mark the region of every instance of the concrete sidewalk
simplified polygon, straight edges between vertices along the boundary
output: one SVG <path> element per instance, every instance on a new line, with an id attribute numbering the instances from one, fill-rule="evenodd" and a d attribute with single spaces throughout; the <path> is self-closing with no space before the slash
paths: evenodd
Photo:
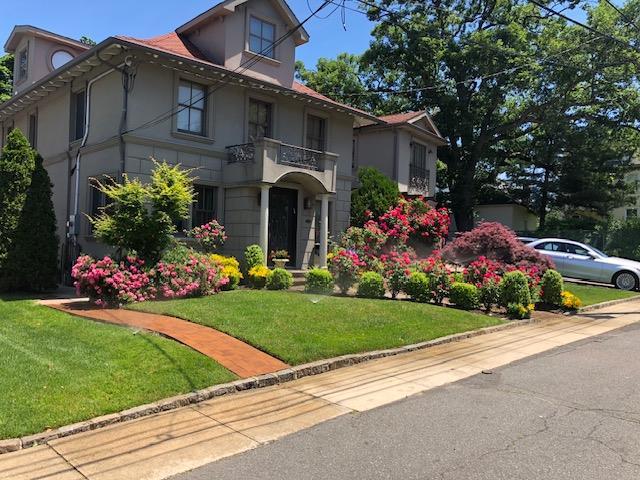
<path id="1" fill-rule="evenodd" d="M 196 405 L 78 435 L 52 441 L 47 445 L 0 456 L 0 478 L 69 480 L 82 479 L 160 479 L 201 466 L 255 447 L 338 416 L 369 410 L 436 387 L 462 379 L 553 348 L 601 334 L 640 321 L 640 301 L 613 306 L 590 314 L 558 318 L 397 356 L 382 359 L 291 382 L 285 385 L 218 398 Z"/>

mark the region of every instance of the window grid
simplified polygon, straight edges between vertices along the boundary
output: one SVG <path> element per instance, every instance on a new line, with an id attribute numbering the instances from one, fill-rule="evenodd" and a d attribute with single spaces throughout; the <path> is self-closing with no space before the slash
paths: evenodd
<path id="1" fill-rule="evenodd" d="M 27 77 L 28 73 L 28 48 L 23 48 L 25 49 L 21 50 L 18 56 L 18 63 L 17 80 L 19 81 L 23 80 Z"/>
<path id="2" fill-rule="evenodd" d="M 177 117 L 177 128 L 179 132 L 201 135 L 205 134 L 206 89 L 205 86 L 185 80 L 181 80 L 179 85 L 178 104 L 179 109 Z"/>
<path id="3" fill-rule="evenodd" d="M 250 19 L 249 44 L 249 50 L 254 53 L 266 56 L 271 58 L 275 58 L 275 52 L 274 48 L 275 38 L 275 25 L 252 16 Z"/>
<path id="4" fill-rule="evenodd" d="M 197 185 L 195 186 L 196 200 L 193 207 L 192 218 L 192 226 L 198 226 L 203 225 L 216 218 L 217 208 L 217 187 Z"/>
<path id="5" fill-rule="evenodd" d="M 251 99 L 249 106 L 249 140 L 252 141 L 266 137 L 271 137 L 272 133 L 272 105 L 269 103 Z"/>
<path id="6" fill-rule="evenodd" d="M 311 115 L 307 115 L 307 131 L 306 146 L 313 150 L 324 151 L 326 147 L 326 119 Z"/>

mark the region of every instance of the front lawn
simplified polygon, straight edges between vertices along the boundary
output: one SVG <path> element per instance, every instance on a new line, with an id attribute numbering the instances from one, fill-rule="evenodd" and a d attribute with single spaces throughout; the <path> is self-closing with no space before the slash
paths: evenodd
<path id="1" fill-rule="evenodd" d="M 29 434 L 102 415 L 235 379 L 234 375 L 212 360 L 178 343 L 153 334 L 141 333 L 125 328 L 82 319 L 38 305 L 30 300 L 22 300 L 11 297 L 0 297 L 0 438 L 10 438 Z"/>
<path id="2" fill-rule="evenodd" d="M 340 297 L 325 297 L 294 292 L 283 292 L 240 290 L 203 298 L 135 304 L 129 308 L 170 315 L 215 328 L 249 343 L 292 365 L 348 354 L 396 347 L 502 323 L 501 319 L 480 314 L 406 301 L 374 300 Z"/>
<path id="3" fill-rule="evenodd" d="M 638 292 L 625 291 L 612 288 L 595 286 L 582 284 L 577 284 L 565 282 L 564 288 L 579 297 L 583 304 L 583 306 L 586 306 L 608 301 L 628 298 L 638 296 Z"/>

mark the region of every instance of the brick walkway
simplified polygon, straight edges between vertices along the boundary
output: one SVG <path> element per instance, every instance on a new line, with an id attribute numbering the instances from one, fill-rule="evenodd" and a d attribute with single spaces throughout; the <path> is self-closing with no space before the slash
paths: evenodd
<path id="1" fill-rule="evenodd" d="M 287 364 L 235 338 L 211 328 L 172 317 L 120 309 L 95 309 L 87 302 L 72 302 L 66 301 L 54 302 L 42 302 L 47 306 L 78 316 L 100 321 L 143 329 L 159 333 L 176 340 L 213 359 L 237 375 L 244 378 L 277 371 L 288 368 Z"/>

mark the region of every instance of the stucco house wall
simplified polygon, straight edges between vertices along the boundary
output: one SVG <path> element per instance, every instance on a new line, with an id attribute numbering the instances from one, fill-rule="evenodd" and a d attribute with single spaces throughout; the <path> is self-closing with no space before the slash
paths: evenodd
<path id="1" fill-rule="evenodd" d="M 498 222 L 508 227 L 517 232 L 533 231 L 537 229 L 539 222 L 538 217 L 532 212 L 524 206 L 515 204 L 499 204 L 495 205 L 479 205 L 475 207 L 477 221 Z"/>

